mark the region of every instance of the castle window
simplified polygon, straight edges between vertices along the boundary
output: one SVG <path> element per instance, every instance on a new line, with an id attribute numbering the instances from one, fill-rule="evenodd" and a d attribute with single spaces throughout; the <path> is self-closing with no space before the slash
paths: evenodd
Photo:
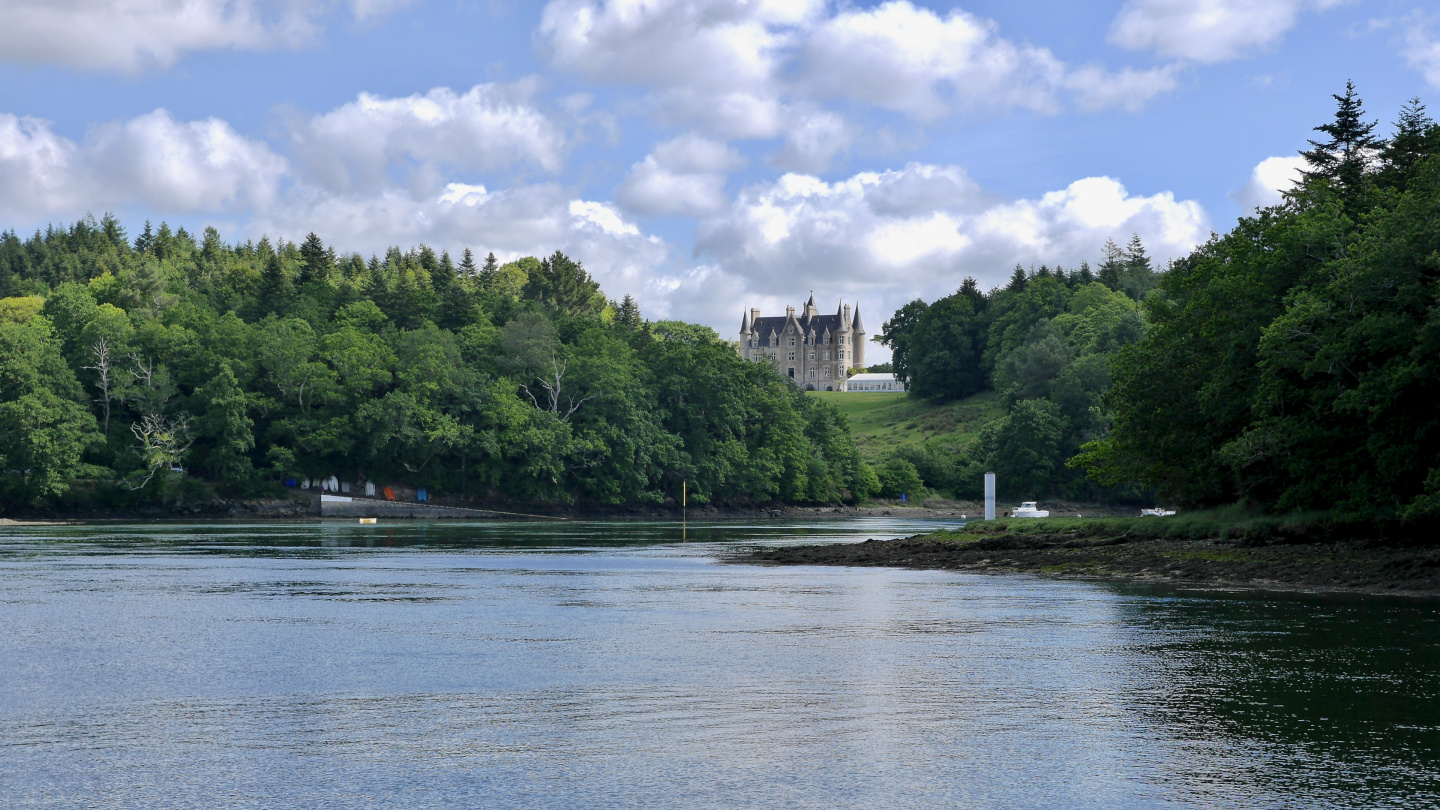
<path id="1" fill-rule="evenodd" d="M 792 334 L 787 340 L 787 345 L 791 347 L 795 346 L 795 339 Z"/>
<path id="2" fill-rule="evenodd" d="M 824 359 L 827 361 L 831 360 L 831 352 L 827 349 L 824 353 Z"/>
<path id="3" fill-rule="evenodd" d="M 790 361 L 794 361 L 796 358 L 796 353 L 792 351 L 788 353 L 787 359 Z"/>
<path id="4" fill-rule="evenodd" d="M 810 351 L 808 359 L 812 361 L 816 360 L 816 355 L 814 351 Z"/>

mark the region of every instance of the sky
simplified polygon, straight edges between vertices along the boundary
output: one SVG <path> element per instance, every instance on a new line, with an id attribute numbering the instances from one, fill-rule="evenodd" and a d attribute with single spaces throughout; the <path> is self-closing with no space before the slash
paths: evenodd
<path id="1" fill-rule="evenodd" d="M 393 245 L 495 254 L 501 261 L 560 250 L 583 263 L 613 300 L 631 293 L 648 319 L 675 318 L 708 324 L 730 338 L 751 306 L 773 315 L 813 294 L 822 310 L 858 303 L 872 335 L 902 303 L 948 295 L 969 275 L 988 288 L 1005 282 L 1016 264 L 1073 267 L 1137 233 L 1158 262 L 1183 255 L 1288 187 L 1312 127 L 1331 119 L 1335 94 L 1351 79 L 1386 133 L 1406 99 L 1440 97 L 1440 8 L 1411 2 L 1185 0 L 901 2 L 775 0 L 2 0 L 0 15 L 0 226 L 21 232 L 112 211 L 136 235 L 147 219 L 198 232 L 213 225 L 229 240 L 302 239 L 312 230 L 340 252 L 370 255 Z"/>

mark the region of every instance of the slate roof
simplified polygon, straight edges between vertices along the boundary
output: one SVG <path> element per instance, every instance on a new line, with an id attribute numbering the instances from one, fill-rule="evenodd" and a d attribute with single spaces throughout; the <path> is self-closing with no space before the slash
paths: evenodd
<path id="1" fill-rule="evenodd" d="M 817 336 L 823 335 L 828 327 L 832 335 L 841 331 L 842 317 L 837 315 L 816 315 L 806 319 L 797 316 L 797 320 L 802 330 L 806 333 L 813 328 Z M 771 316 L 754 319 L 751 329 L 763 338 L 767 338 L 772 331 L 782 334 L 787 321 L 787 316 Z"/>

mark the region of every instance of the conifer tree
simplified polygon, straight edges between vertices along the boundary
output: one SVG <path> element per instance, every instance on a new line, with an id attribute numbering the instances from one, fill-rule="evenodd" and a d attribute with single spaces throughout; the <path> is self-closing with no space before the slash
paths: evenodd
<path id="1" fill-rule="evenodd" d="M 1409 100 L 1402 109 L 1395 124 L 1395 134 L 1385 145 L 1380 156 L 1381 178 L 1384 185 L 1403 188 L 1409 172 L 1419 160 L 1428 155 L 1440 153 L 1440 126 L 1426 114 L 1426 108 L 1419 98 L 1415 97 Z"/>
<path id="2" fill-rule="evenodd" d="M 630 294 L 626 294 L 617 308 L 617 322 L 632 331 L 638 328 L 642 322 L 641 312 L 636 301 Z"/>
<path id="3" fill-rule="evenodd" d="M 312 232 L 307 235 L 299 250 L 301 263 L 300 268 L 300 283 L 303 285 L 315 280 L 326 278 L 330 271 L 332 264 L 332 256 L 316 233 Z"/>
<path id="4" fill-rule="evenodd" d="M 1104 258 L 1100 265 L 1098 280 L 1111 289 L 1119 291 L 1123 286 L 1123 277 L 1126 266 L 1123 253 L 1111 238 L 1107 240 L 1103 248 Z"/>
<path id="5" fill-rule="evenodd" d="M 1303 174 L 1308 178 L 1328 178 L 1337 182 L 1342 188 L 1352 192 L 1359 189 L 1379 144 L 1372 134 L 1377 122 L 1365 123 L 1362 101 L 1356 92 L 1352 81 L 1347 81 L 1345 95 L 1332 95 L 1337 104 L 1334 120 L 1313 129 L 1330 136 L 1328 141 L 1309 140 L 1312 149 L 1300 152 L 1311 168 Z"/>
<path id="6" fill-rule="evenodd" d="M 467 278 L 474 278 L 478 271 L 474 258 L 472 250 L 468 247 L 463 250 L 462 259 L 459 268 L 462 275 Z"/>
<path id="7" fill-rule="evenodd" d="M 146 219 L 142 233 L 135 241 L 134 250 L 140 253 L 146 253 L 153 249 L 154 242 L 151 221 Z"/>
<path id="8" fill-rule="evenodd" d="M 267 259 L 262 273 L 258 304 L 261 315 L 272 314 L 283 315 L 287 311 L 291 296 L 291 287 L 281 259 L 277 254 L 271 253 Z"/>
<path id="9" fill-rule="evenodd" d="M 1025 271 L 1021 265 L 1017 263 L 1012 273 L 1012 276 L 1006 288 L 1012 292 L 1018 292 L 1024 288 L 1028 280 Z"/>

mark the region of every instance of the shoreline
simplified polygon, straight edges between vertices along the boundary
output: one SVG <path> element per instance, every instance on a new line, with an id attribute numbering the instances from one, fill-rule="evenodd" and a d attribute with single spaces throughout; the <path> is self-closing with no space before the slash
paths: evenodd
<path id="1" fill-rule="evenodd" d="M 198 503 L 56 510 L 10 509 L 10 517 L 0 517 L 0 526 L 130 522 L 349 520 L 351 516 L 324 516 L 318 513 L 318 496 L 308 495 L 286 498 L 217 500 Z M 929 520 L 973 520 L 984 507 L 977 503 L 933 499 L 926 505 L 874 501 L 863 504 L 732 506 L 691 505 L 687 519 L 699 521 L 730 521 L 792 519 L 890 517 Z M 380 518 L 392 520 L 472 520 L 477 519 L 589 521 L 683 520 L 688 513 L 677 504 L 567 505 L 541 505 L 502 501 L 473 501 L 438 499 L 425 504 L 458 509 L 455 515 L 415 517 L 377 513 Z M 1080 505 L 1072 507 L 1096 516 L 1134 513 L 1132 508 Z M 379 504 L 402 505 L 399 501 Z M 481 517 L 473 512 L 490 513 Z"/>
<path id="2" fill-rule="evenodd" d="M 1020 573 L 1055 579 L 1155 584 L 1199 589 L 1381 595 L 1440 598 L 1440 547 L 1403 542 L 1345 539 L 1285 540 L 1265 544 L 1226 539 L 1188 539 L 1126 535 L 1103 537 L 991 532 L 986 535 L 968 534 L 962 531 L 919 535 L 888 541 L 753 549 L 730 556 L 729 562 L 750 564 L 885 567 L 997 574 Z"/>

